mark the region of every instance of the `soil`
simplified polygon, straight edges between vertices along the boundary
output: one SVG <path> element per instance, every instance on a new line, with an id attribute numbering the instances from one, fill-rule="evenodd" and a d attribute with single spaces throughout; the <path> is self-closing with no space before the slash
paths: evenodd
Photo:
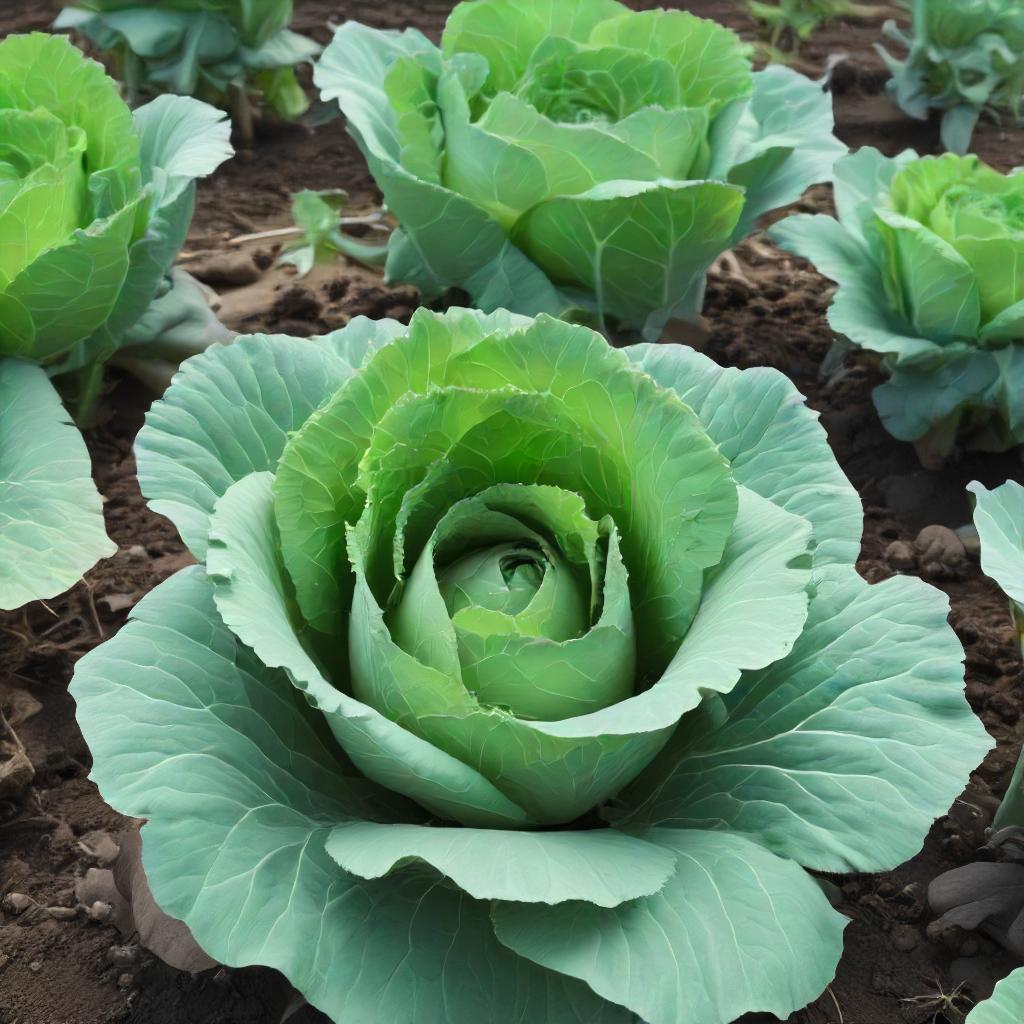
<path id="1" fill-rule="evenodd" d="M 131 380 L 113 375 L 106 404 L 114 413 L 87 437 L 111 535 L 120 549 L 63 598 L 0 616 L 0 704 L 36 773 L 24 796 L 0 806 L 0 1024 L 278 1024 L 294 996 L 283 977 L 268 969 L 216 970 L 192 977 L 167 967 L 76 905 L 75 883 L 100 860 L 102 837 L 136 825 L 107 808 L 88 779 L 89 753 L 75 724 L 74 707 L 66 688 L 76 659 L 117 630 L 138 598 L 191 560 L 170 523 L 147 510 L 135 482 L 131 445 L 151 397 Z M 924 899 L 931 878 L 972 858 L 1005 788 L 1024 735 L 1020 655 L 1003 596 L 972 559 L 931 580 L 952 599 L 951 621 L 966 649 L 968 699 L 998 743 L 947 817 L 937 821 L 919 855 L 892 873 L 834 879 L 836 904 L 851 920 L 837 977 L 819 1001 L 792 1016 L 789 1024 L 962 1024 L 965 1011 L 1013 966 L 991 941 L 975 933 L 935 933 Z M 956 528 L 970 520 L 964 485 L 974 478 L 993 486 L 1020 472 L 1020 454 L 963 459 L 938 472 L 923 471 L 912 448 L 883 432 L 869 395 L 881 378 L 875 361 L 865 354 L 849 356 L 842 371 L 825 379 L 819 370 L 834 341 L 825 319 L 831 286 L 800 261 L 784 257 L 758 234 L 712 273 L 705 312 L 704 351 L 725 365 L 771 365 L 789 374 L 821 416 L 837 456 L 865 503 L 865 529 L 860 571 L 872 583 L 896 572 L 902 545 L 932 523 Z M 290 226 L 290 194 L 302 188 L 345 188 L 352 213 L 374 208 L 380 198 L 356 148 L 336 120 L 311 126 L 263 126 L 254 144 L 203 184 L 182 265 L 206 277 L 219 290 L 222 319 L 236 330 L 314 335 L 341 326 L 354 315 L 408 319 L 418 302 L 412 289 L 385 286 L 376 272 L 340 261 L 301 279 L 275 265 L 275 239 L 238 243 L 237 236 Z M 910 145 L 922 152 L 938 152 L 937 125 L 909 121 L 885 99 L 885 68 L 873 50 L 880 24 L 850 22 L 824 29 L 800 51 L 805 71 L 820 74 L 831 54 L 846 55 L 831 71 L 839 136 L 851 146 L 874 145 L 890 154 Z M 437 38 L 451 4 L 299 0 L 294 27 L 327 43 L 330 23 L 354 18 L 379 27 L 415 26 Z M 46 28 L 59 6 L 51 0 L 0 0 L 0 33 Z M 984 124 L 974 140 L 979 154 L 1002 171 L 1017 165 L 1024 135 Z M 694 0 L 681 6 L 724 22 L 754 39 L 755 23 L 731 0 Z M 831 210 L 830 190 L 816 187 L 799 204 L 807 210 Z M 225 263 L 242 261 L 248 285 L 227 287 Z M 323 1024 L 327 1019 L 306 1007 L 288 1018 L 292 1024 Z"/>

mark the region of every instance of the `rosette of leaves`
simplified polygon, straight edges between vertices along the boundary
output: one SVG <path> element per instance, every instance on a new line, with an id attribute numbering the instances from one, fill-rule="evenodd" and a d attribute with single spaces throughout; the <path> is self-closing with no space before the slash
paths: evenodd
<path id="1" fill-rule="evenodd" d="M 972 156 L 918 157 L 912 150 L 888 159 L 867 147 L 835 164 L 835 197 L 839 220 L 823 215 L 795 215 L 773 227 L 770 235 L 784 248 L 811 261 L 820 272 L 840 285 L 828 314 L 832 328 L 855 344 L 879 353 L 889 380 L 874 391 L 874 401 L 885 426 L 897 439 L 915 442 L 926 466 L 943 462 L 958 442 L 969 449 L 1000 451 L 1024 442 L 1024 263 L 1024 174 L 1003 175 Z"/>
<path id="2" fill-rule="evenodd" d="M 933 110 L 942 111 L 941 136 L 946 150 L 965 155 L 980 115 L 985 114 L 998 121 L 1008 118 L 1015 123 L 1020 122 L 1024 95 L 1024 8 L 1018 0 L 913 0 L 913 33 L 909 36 L 892 21 L 886 22 L 883 33 L 907 50 L 907 57 L 900 61 L 879 44 L 876 48 L 893 75 L 886 88 L 895 103 L 909 116 L 925 121 Z"/>
<path id="3" fill-rule="evenodd" d="M 81 422 L 89 419 L 107 361 L 122 355 L 140 362 L 177 360 L 225 337 L 197 284 L 186 275 L 169 271 L 188 230 L 194 203 L 194 179 L 211 172 L 232 153 L 223 114 L 193 99 L 164 97 L 132 114 L 99 64 L 86 59 L 63 36 L 13 35 L 0 42 L 0 608 L 14 608 L 32 599 L 56 597 L 101 557 L 112 554 L 84 442 L 69 420 L 50 378 L 55 378 Z"/>
<path id="4" fill-rule="evenodd" d="M 707 270 L 715 258 L 751 232 L 760 215 L 793 201 L 811 184 L 829 179 L 833 161 L 847 149 L 834 138 L 831 98 L 810 80 L 778 65 L 752 73 L 747 47 L 732 31 L 683 11 L 633 11 L 613 0 L 476 0 L 456 6 L 446 24 L 440 50 L 417 31 L 375 31 L 352 21 L 342 26 L 316 66 L 315 80 L 325 101 L 337 101 L 400 228 L 392 236 L 386 271 L 389 280 L 415 284 L 426 299 L 457 285 L 485 312 L 504 307 L 526 315 L 549 313 L 656 340 L 669 319 L 694 320 L 701 311 Z"/>
<path id="5" fill-rule="evenodd" d="M 769 369 L 726 370 L 687 347 L 610 348 L 598 333 L 548 317 L 418 310 L 409 326 L 361 319 L 317 341 L 253 335 L 190 359 L 148 419 L 137 445 L 140 478 L 153 510 L 172 518 L 198 561 L 147 596 L 118 635 L 80 661 L 72 687 L 102 794 L 123 812 L 144 818 L 144 863 L 155 899 L 221 962 L 272 965 L 335 1021 L 725 1024 L 754 1008 L 786 1016 L 825 988 L 839 958 L 844 924 L 804 866 L 833 872 L 886 870 L 912 855 L 990 744 L 963 696 L 962 650 L 946 621 L 947 600 L 920 580 L 898 577 L 870 587 L 855 571 L 861 528 L 860 502 L 831 455 L 824 433 L 787 378 Z"/>
<path id="6" fill-rule="evenodd" d="M 264 105 L 282 118 L 295 119 L 309 108 L 308 99 L 296 76 L 296 65 L 313 60 L 320 52 L 320 44 L 289 29 L 293 14 L 293 0 L 157 0 L 146 4 L 135 0 L 71 0 L 54 23 L 54 28 L 80 31 L 98 48 L 113 54 L 120 79 L 125 83 L 130 99 L 167 92 L 200 98 L 240 113 L 248 108 L 245 98 L 250 91 L 258 93 Z"/>

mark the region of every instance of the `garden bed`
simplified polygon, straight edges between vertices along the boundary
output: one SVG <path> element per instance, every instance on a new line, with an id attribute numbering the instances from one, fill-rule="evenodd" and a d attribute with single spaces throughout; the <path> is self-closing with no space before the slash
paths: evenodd
<path id="1" fill-rule="evenodd" d="M 76 660 L 119 628 L 134 602 L 191 560 L 171 524 L 147 510 L 135 485 L 131 443 L 151 398 L 128 378 L 114 381 L 106 404 L 114 413 L 87 437 L 111 535 L 120 549 L 63 598 L 0 617 L 0 700 L 35 769 L 34 783 L 25 799 L 0 801 L 0 893 L 30 896 L 28 910 L 0 912 L 0 1024 L 215 1024 L 278 1024 L 292 995 L 285 980 L 270 970 L 216 971 L 192 978 L 156 962 L 105 925 L 47 908 L 73 907 L 75 881 L 96 862 L 96 837 L 132 826 L 104 805 L 88 778 L 89 759 L 66 689 Z M 934 932 L 924 898 L 928 883 L 939 873 L 971 859 L 1008 780 L 1021 743 L 1021 662 L 1004 598 L 972 559 L 964 564 L 924 567 L 930 580 L 950 595 L 953 624 L 967 652 L 967 696 L 998 744 L 947 817 L 935 824 L 920 855 L 892 873 L 840 879 L 840 910 L 852 919 L 838 976 L 818 1002 L 790 1018 L 799 1024 L 960 1024 L 971 999 L 981 999 L 1011 966 L 995 945 L 977 934 Z M 871 357 L 857 354 L 826 384 L 818 371 L 834 340 L 825 319 L 831 286 L 814 272 L 756 236 L 737 251 L 737 261 L 713 273 L 704 312 L 709 328 L 704 351 L 726 366 L 772 366 L 789 375 L 821 415 L 838 458 L 864 500 L 865 530 L 860 571 L 872 583 L 905 568 L 906 547 L 927 525 L 961 526 L 970 518 L 964 487 L 973 478 L 992 486 L 1020 473 L 1019 454 L 969 458 L 935 474 L 922 471 L 913 449 L 884 433 L 871 402 L 871 391 L 880 378 Z M 341 326 L 355 315 L 408 319 L 418 302 L 411 288 L 389 288 L 371 271 L 339 261 L 300 280 L 274 264 L 273 239 L 238 243 L 236 237 L 288 226 L 290 194 L 301 188 L 345 188 L 353 210 L 369 209 L 380 200 L 358 152 L 337 120 L 318 126 L 269 129 L 200 188 L 199 206 L 182 261 L 221 294 L 221 317 L 235 330 L 313 335 Z M 820 70 L 831 53 L 847 55 L 832 70 L 839 138 L 852 146 L 873 145 L 891 154 L 909 145 L 930 153 L 938 147 L 937 126 L 908 121 L 883 95 L 884 67 L 871 48 L 880 27 L 876 24 L 833 25 L 803 48 L 803 61 Z M 296 28 L 325 42 L 328 22 L 352 18 L 386 28 L 413 25 L 436 37 L 450 4 L 299 1 Z M 974 139 L 980 156 L 1004 172 L 1019 163 L 1023 135 L 983 125 Z M 0 34 L 46 27 L 56 9 L 41 0 L 5 0 Z M 750 34 L 753 25 L 732 1 L 696 0 L 680 5 Z M 828 189 L 815 189 L 801 206 L 818 211 L 830 208 Z M 295 1024 L 327 1020 L 307 1009 L 289 1018 Z M 945 1012 L 935 997 L 958 991 Z"/>

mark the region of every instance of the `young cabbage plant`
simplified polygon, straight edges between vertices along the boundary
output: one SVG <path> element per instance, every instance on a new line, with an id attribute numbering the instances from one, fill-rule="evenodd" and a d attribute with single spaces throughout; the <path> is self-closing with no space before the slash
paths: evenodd
<path id="1" fill-rule="evenodd" d="M 288 29 L 293 13 L 293 0 L 157 0 L 151 3 L 128 0 L 68 0 L 53 27 L 79 31 L 101 50 L 113 53 L 119 77 L 125 84 L 131 101 L 166 92 L 200 98 L 230 110 L 242 135 L 252 137 L 249 94 L 257 93 L 265 107 L 284 119 L 295 119 L 307 110 L 310 103 L 296 76 L 296 65 L 314 60 L 322 48 L 316 42 Z"/>
<path id="2" fill-rule="evenodd" d="M 963 696 L 962 649 L 947 622 L 946 598 L 919 580 L 900 576 L 870 587 L 855 571 L 862 525 L 859 501 L 791 382 L 772 369 L 726 370 L 691 349 L 668 344 L 613 350 L 597 332 L 552 318 L 419 309 L 409 324 L 361 319 L 317 341 L 253 335 L 194 357 L 151 411 L 137 444 L 140 481 L 154 511 L 170 516 L 199 562 L 152 591 L 118 635 L 79 662 L 72 688 L 103 796 L 124 813 L 144 818 L 144 864 L 155 898 L 216 960 L 274 966 L 335 1021 L 728 1024 L 752 1009 L 785 1016 L 818 995 L 834 975 L 845 925 L 805 867 L 830 872 L 887 870 L 913 855 L 991 744 Z"/>
<path id="3" fill-rule="evenodd" d="M 344 233 L 344 227 L 349 223 L 355 222 L 380 227 L 384 223 L 379 214 L 347 219 L 342 214 L 349 195 L 342 190 L 304 190 L 293 195 L 291 212 L 300 236 L 285 244 L 278 262 L 295 266 L 299 276 L 306 276 L 318 264 L 331 262 L 340 254 L 367 265 L 374 266 L 383 265 L 387 256 L 387 244 L 376 245 L 354 238 Z"/>
<path id="4" fill-rule="evenodd" d="M 112 554 L 84 443 L 70 422 L 50 378 L 57 379 L 81 423 L 88 419 L 101 385 L 103 368 L 114 357 L 175 362 L 227 334 L 214 318 L 197 283 L 183 273 L 168 273 L 186 234 L 192 214 L 195 178 L 210 173 L 232 153 L 223 114 L 193 99 L 164 97 L 132 114 L 99 64 L 87 59 L 63 36 L 13 35 L 0 42 L 0 609 L 60 594 L 100 558 Z"/>
<path id="5" fill-rule="evenodd" d="M 1024 96 L 1024 8 L 1019 0 L 913 0 L 913 34 L 909 36 L 892 21 L 885 23 L 883 33 L 901 45 L 908 53 L 903 61 L 894 57 L 881 45 L 875 46 L 893 75 L 886 88 L 896 104 L 909 116 L 925 121 L 933 110 L 942 111 L 941 137 L 945 149 L 961 155 L 968 152 L 976 125 L 982 113 L 998 121 L 1008 118 L 1015 123 L 1020 123 Z"/>
<path id="6" fill-rule="evenodd" d="M 941 923 L 973 929 L 979 928 L 1024 960 L 1024 757 L 1017 764 L 1004 797 L 996 813 L 984 849 L 985 859 L 950 870 L 931 882 L 928 900 Z M 1024 487 L 1012 480 L 990 491 L 977 481 L 968 487 L 976 499 L 974 518 L 981 544 L 981 561 L 984 572 L 999 584 L 1010 601 L 1010 610 L 1020 635 L 1024 600 Z M 1014 983 L 989 1008 L 988 1013 L 1020 996 L 1019 983 Z M 986 1017 L 979 1006 L 977 1019 L 994 1023 L 1005 1019 L 997 1015 Z M 1005 1018 L 1016 1022 L 1021 1017 Z"/>
<path id="7" fill-rule="evenodd" d="M 747 0 L 747 9 L 771 31 L 771 46 L 776 47 L 788 33 L 795 43 L 806 41 L 822 24 L 840 18 L 867 20 L 881 17 L 893 11 L 891 5 L 874 5 L 857 3 L 852 0 L 775 0 L 769 3 L 758 0 Z"/>
<path id="8" fill-rule="evenodd" d="M 342 26 L 316 66 L 315 79 L 325 101 L 337 100 L 400 229 L 391 238 L 387 279 L 415 284 L 427 300 L 455 285 L 486 312 L 502 307 L 531 316 L 542 312 L 656 340 L 669 319 L 695 320 L 702 307 L 706 273 L 714 259 L 750 233 L 761 214 L 794 201 L 810 184 L 830 179 L 832 163 L 847 149 L 834 138 L 831 99 L 816 83 L 780 66 L 752 73 L 747 47 L 732 31 L 683 11 L 632 11 L 615 0 L 478 0 L 457 5 L 447 20 L 440 50 L 417 31 L 376 31 L 352 21 Z"/>
<path id="9" fill-rule="evenodd" d="M 891 159 L 868 147 L 836 163 L 835 192 L 838 220 L 822 215 L 795 215 L 773 227 L 771 237 L 785 249 L 807 259 L 840 286 L 828 313 L 831 327 L 853 343 L 881 354 L 888 381 L 874 391 L 874 401 L 885 426 L 897 439 L 914 442 L 925 465 L 934 466 L 948 457 L 958 442 L 972 450 L 1001 451 L 1024 442 L 1024 244 L 1024 174 L 1001 174 L 973 156 L 919 157 L 909 150 Z"/>

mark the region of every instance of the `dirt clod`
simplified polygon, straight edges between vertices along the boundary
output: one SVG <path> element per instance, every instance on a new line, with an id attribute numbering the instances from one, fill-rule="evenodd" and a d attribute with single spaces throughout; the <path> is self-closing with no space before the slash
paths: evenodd
<path id="1" fill-rule="evenodd" d="M 919 532 L 913 545 L 923 578 L 933 580 L 956 579 L 962 578 L 966 568 L 967 556 L 963 542 L 952 529 L 941 525 L 929 525 Z"/>
<path id="2" fill-rule="evenodd" d="M 253 284 L 261 278 L 262 271 L 249 253 L 225 253 L 188 263 L 187 270 L 200 281 L 214 288 L 236 288 Z"/>
<path id="3" fill-rule="evenodd" d="M 917 565 L 917 556 L 913 545 L 903 540 L 897 540 L 890 543 L 886 549 L 884 555 L 885 560 L 895 571 L 913 571 Z"/>
<path id="4" fill-rule="evenodd" d="M 34 901 L 28 896 L 22 893 L 12 892 L 6 895 L 2 902 L 2 909 L 6 912 L 16 916 L 21 914 L 35 905 Z"/>

